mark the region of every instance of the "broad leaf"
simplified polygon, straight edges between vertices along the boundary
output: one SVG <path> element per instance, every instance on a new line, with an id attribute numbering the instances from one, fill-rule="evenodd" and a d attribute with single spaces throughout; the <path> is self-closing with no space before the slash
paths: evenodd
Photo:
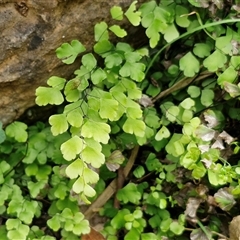
<path id="1" fill-rule="evenodd" d="M 229 67 L 221 74 L 219 76 L 217 80 L 217 81 L 220 86 L 224 86 L 223 85 L 225 82 L 232 83 L 235 81 L 238 75 L 238 71 L 235 70 L 234 67 L 231 66 Z"/>
<path id="2" fill-rule="evenodd" d="M 160 141 L 165 138 L 169 138 L 170 136 L 170 132 L 166 126 L 162 126 L 160 130 L 156 133 L 155 138 L 157 141 Z"/>
<path id="3" fill-rule="evenodd" d="M 138 26 L 140 24 L 141 20 L 141 12 L 137 11 L 136 10 L 136 5 L 137 1 L 136 1 L 132 2 L 132 3 L 128 9 L 125 13 L 125 15 L 131 23 L 134 26 Z"/>
<path id="4" fill-rule="evenodd" d="M 79 108 L 74 109 L 68 113 L 66 118 L 70 125 L 72 125 L 74 127 L 78 128 L 82 126 L 83 120 L 82 111 L 80 110 L 80 106 Z"/>
<path id="5" fill-rule="evenodd" d="M 105 123 L 92 121 L 90 119 L 86 121 L 86 123 L 82 126 L 82 130 L 81 132 L 82 136 L 88 138 L 92 138 L 97 141 L 102 143 L 107 144 L 110 137 L 109 138 L 109 134 L 111 130 L 109 125 Z"/>
<path id="6" fill-rule="evenodd" d="M 134 134 L 137 136 L 142 137 L 145 135 L 145 130 L 146 126 L 144 122 L 141 120 L 133 119 L 129 117 L 125 122 L 123 126 L 123 130 L 127 133 Z"/>
<path id="7" fill-rule="evenodd" d="M 92 165 L 93 167 L 98 168 L 105 162 L 105 157 L 102 152 L 96 149 L 89 146 L 86 146 L 81 153 L 81 157 L 83 161 L 87 163 Z"/>
<path id="8" fill-rule="evenodd" d="M 105 40 L 102 40 L 98 42 L 94 45 L 94 52 L 100 55 L 105 53 L 111 50 L 113 47 L 112 43 L 110 43 L 110 41 L 103 39 Z"/>
<path id="9" fill-rule="evenodd" d="M 85 54 L 82 58 L 82 63 L 85 68 L 89 71 L 92 71 L 96 66 L 97 62 L 93 54 L 91 53 L 87 53 L 89 54 Z"/>
<path id="10" fill-rule="evenodd" d="M 123 18 L 123 12 L 121 7 L 117 6 L 113 6 L 110 10 L 111 15 L 113 19 L 118 20 L 122 20 Z"/>
<path id="11" fill-rule="evenodd" d="M 83 161 L 81 159 L 77 159 L 69 165 L 67 166 L 66 170 L 66 174 L 70 179 L 74 179 L 78 177 L 79 176 L 83 176 L 83 171 L 85 167 Z"/>
<path id="12" fill-rule="evenodd" d="M 53 76 L 49 78 L 47 82 L 48 85 L 55 88 L 59 90 L 62 90 L 64 88 L 66 81 L 66 79 L 55 76 Z"/>
<path id="13" fill-rule="evenodd" d="M 200 66 L 199 62 L 195 56 L 190 52 L 188 53 L 180 59 L 179 63 L 180 67 L 181 70 L 184 71 L 184 75 L 188 77 L 192 77 L 197 73 L 199 72 Z"/>
<path id="14" fill-rule="evenodd" d="M 61 151 L 63 155 L 64 159 L 68 160 L 69 161 L 75 158 L 77 154 L 79 154 L 83 149 L 83 141 L 80 137 L 76 136 L 75 136 L 64 142 L 61 146 Z"/>
<path id="15" fill-rule="evenodd" d="M 63 133 L 67 131 L 68 127 L 68 124 L 67 119 L 65 115 L 66 114 L 58 114 L 50 116 L 49 121 L 50 125 L 52 126 L 51 129 L 52 132 L 54 136 L 56 136 Z"/>
<path id="16" fill-rule="evenodd" d="M 108 24 L 107 26 L 106 22 L 99 22 L 101 23 L 96 23 L 94 27 L 94 33 L 95 41 L 97 42 L 101 40 L 101 41 L 103 40 L 107 40 L 109 39 L 108 32 Z"/>
<path id="17" fill-rule="evenodd" d="M 175 24 L 172 24 L 168 26 L 164 31 L 164 39 L 168 42 L 170 42 L 179 37 L 179 33 L 177 29 L 176 28 Z"/>
<path id="18" fill-rule="evenodd" d="M 64 100 L 62 93 L 57 89 L 56 88 L 44 87 L 38 87 L 36 90 L 36 100 L 35 100 L 37 105 L 42 106 L 46 106 L 47 104 L 58 105 L 62 104 Z"/>
<path id="19" fill-rule="evenodd" d="M 106 79 L 107 76 L 105 72 L 102 68 L 97 68 L 91 75 L 91 79 L 93 83 L 94 84 L 96 85 L 100 83 L 105 79 Z"/>
<path id="20" fill-rule="evenodd" d="M 26 124 L 21 122 L 15 121 L 6 127 L 5 131 L 6 135 L 13 138 L 18 142 L 26 142 L 28 137 L 27 129 L 27 125 Z"/>
<path id="21" fill-rule="evenodd" d="M 109 30 L 110 30 L 118 37 L 122 38 L 126 36 L 127 34 L 127 32 L 119 26 L 118 25 L 114 25 L 110 27 L 109 26 Z"/>
<path id="22" fill-rule="evenodd" d="M 201 58 L 203 58 L 209 56 L 211 52 L 211 48 L 210 44 L 202 43 L 196 43 L 194 46 L 193 53 L 197 56 Z"/>
<path id="23" fill-rule="evenodd" d="M 56 53 L 58 58 L 62 60 L 63 63 L 69 64 L 73 63 L 78 55 L 79 54 L 85 51 L 87 49 L 77 40 L 73 40 L 72 39 L 71 44 L 67 43 L 63 43 L 60 47 L 56 49 Z"/>
<path id="24" fill-rule="evenodd" d="M 206 58 L 205 59 L 203 62 L 204 67 L 205 67 L 211 72 L 216 72 L 218 69 L 223 67 L 227 60 L 227 59 L 226 55 L 219 50 L 215 50 L 213 53 Z"/>
<path id="25" fill-rule="evenodd" d="M 122 63 L 123 59 L 122 60 L 123 56 L 118 53 L 114 53 L 109 55 L 105 58 L 105 63 L 106 67 L 110 69 L 114 67 L 114 66 L 118 66 Z"/>
<path id="26" fill-rule="evenodd" d="M 142 196 L 137 187 L 136 184 L 132 183 L 128 183 L 124 188 L 120 189 L 117 193 L 117 198 L 125 204 L 129 202 L 135 204 L 139 204 L 139 202 Z"/>
<path id="27" fill-rule="evenodd" d="M 119 105 L 117 101 L 113 99 L 100 98 L 100 106 L 99 115 L 104 119 L 109 119 L 110 121 L 114 121 L 118 120 L 117 117 L 118 117 L 117 113 L 118 109 L 118 105 Z"/>

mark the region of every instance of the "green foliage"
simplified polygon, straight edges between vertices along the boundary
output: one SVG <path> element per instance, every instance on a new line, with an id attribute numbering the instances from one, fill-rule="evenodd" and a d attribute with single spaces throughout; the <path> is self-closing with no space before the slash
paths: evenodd
<path id="1" fill-rule="evenodd" d="M 73 40 L 69 43 L 63 43 L 56 51 L 57 56 L 64 64 L 71 64 L 79 57 L 80 67 L 74 71 L 72 80 L 52 75 L 47 81 L 47 87 L 37 87 L 36 92 L 36 104 L 40 106 L 50 105 L 60 105 L 56 113 L 49 116 L 49 124 L 37 122 L 32 126 L 16 121 L 3 128 L 0 124 L 0 212 L 3 217 L 0 232 L 2 239 L 34 239 L 48 240 L 59 239 L 74 240 L 90 232 L 90 227 L 81 210 L 81 205 L 91 204 L 106 187 L 112 178 L 116 178 L 119 184 L 114 202 L 112 198 L 101 207 L 100 213 L 110 219 L 106 221 L 103 233 L 107 240 L 118 240 L 118 233 L 124 234 L 124 240 L 141 239 L 207 239 L 222 230 L 220 219 L 215 219 L 209 211 L 213 209 L 214 213 L 221 209 L 221 214 L 234 215 L 234 208 L 240 194 L 240 162 L 229 158 L 240 151 L 238 136 L 231 128 L 238 124 L 240 113 L 237 105 L 240 95 L 240 86 L 238 82 L 238 75 L 240 60 L 238 48 L 239 40 L 239 27 L 236 8 L 230 7 L 224 1 L 147 1 L 139 6 L 134 0 L 125 12 L 120 6 L 114 6 L 110 11 L 112 19 L 108 24 L 103 21 L 95 25 L 93 30 L 95 42 L 90 52 L 83 54 L 87 48 L 78 40 Z M 141 26 L 148 39 L 144 47 L 135 49 L 123 38 L 129 34 L 120 22 L 125 18 L 135 27 Z M 129 164 L 129 152 L 135 145 L 140 145 L 140 152 L 128 178 L 122 172 L 122 168 Z M 204 226 L 199 219 L 213 219 Z M 120 210 L 114 209 L 115 205 L 120 205 Z M 223 16 L 222 9 L 227 9 Z"/>

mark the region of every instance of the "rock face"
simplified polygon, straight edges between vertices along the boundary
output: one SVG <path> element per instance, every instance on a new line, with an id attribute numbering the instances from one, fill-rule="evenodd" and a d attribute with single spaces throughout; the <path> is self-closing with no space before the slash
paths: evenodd
<path id="1" fill-rule="evenodd" d="M 5 125 L 16 119 L 28 108 L 35 104 L 35 89 L 41 85 L 45 85 L 48 78 L 54 75 L 65 77 L 69 77 L 78 66 L 77 62 L 71 65 L 63 65 L 61 61 L 55 56 L 55 49 L 60 46 L 63 42 L 68 42 L 74 39 L 78 39 L 87 47 L 91 46 L 93 42 L 93 28 L 94 24 L 103 20 L 108 22 L 109 16 L 109 9 L 114 5 L 129 6 L 132 1 L 124 0 L 57 0 L 0 0 L 0 34 L 1 38 L 0 47 L 0 120 Z"/>

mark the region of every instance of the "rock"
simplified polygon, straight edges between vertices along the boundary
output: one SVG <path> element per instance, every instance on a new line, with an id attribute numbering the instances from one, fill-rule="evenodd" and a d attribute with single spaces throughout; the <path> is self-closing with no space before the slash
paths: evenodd
<path id="1" fill-rule="evenodd" d="M 233 240 L 240 240 L 240 227 L 239 229 L 240 223 L 240 215 L 235 217 L 234 217 L 232 221 L 230 223 L 229 227 L 229 231 L 230 239 Z"/>
<path id="2" fill-rule="evenodd" d="M 110 1 L 100 0 L 4 0 L 0 0 L 0 30 L 1 34 L 0 53 L 0 87 L 1 91 L 0 104 L 0 120 L 5 125 L 20 117 L 26 109 L 35 105 L 35 90 L 38 86 L 45 85 L 48 78 L 54 75 L 68 78 L 79 65 L 79 60 L 71 65 L 63 65 L 61 61 L 55 56 L 55 49 L 60 46 L 63 42 L 69 42 L 74 39 L 78 39 L 89 49 L 93 42 L 93 28 L 94 24 L 103 20 L 108 22 L 110 18 L 109 9 L 114 5 L 126 6 L 130 5 L 131 1 L 117 0 Z"/>

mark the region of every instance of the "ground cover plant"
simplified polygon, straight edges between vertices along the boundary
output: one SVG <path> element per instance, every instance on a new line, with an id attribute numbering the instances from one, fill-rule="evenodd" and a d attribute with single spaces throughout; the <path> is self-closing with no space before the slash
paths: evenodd
<path id="1" fill-rule="evenodd" d="M 87 52 L 80 39 L 75 39 L 68 43 L 63 43 L 56 51 L 57 57 L 65 64 L 80 63 L 71 80 L 51 75 L 47 81 L 48 86 L 42 86 L 36 89 L 36 104 L 40 106 L 53 105 L 59 106 L 57 112 L 51 115 L 48 122 L 37 122 L 29 127 L 25 122 L 15 121 L 0 131 L 0 185 L 1 239 L 36 239 L 42 240 L 63 239 L 70 240 L 86 238 L 91 231 L 93 215 L 104 217 L 101 233 L 107 240 L 188 239 L 228 239 L 230 233 L 232 240 L 236 229 L 229 233 L 228 224 L 235 217 L 239 215 L 239 200 L 240 194 L 239 131 L 238 126 L 240 118 L 239 102 L 240 88 L 238 81 L 240 59 L 239 52 L 240 36 L 239 1 L 216 1 L 168 0 L 166 1 L 148 1 L 142 4 L 133 1 L 127 10 L 115 5 L 111 10 L 112 22 L 108 24 L 103 21 L 96 24 L 93 30 L 95 41 L 92 51 Z M 121 25 L 122 19 L 127 19 L 133 27 L 141 29 L 147 40 L 134 49 L 127 41 L 127 32 Z"/>

